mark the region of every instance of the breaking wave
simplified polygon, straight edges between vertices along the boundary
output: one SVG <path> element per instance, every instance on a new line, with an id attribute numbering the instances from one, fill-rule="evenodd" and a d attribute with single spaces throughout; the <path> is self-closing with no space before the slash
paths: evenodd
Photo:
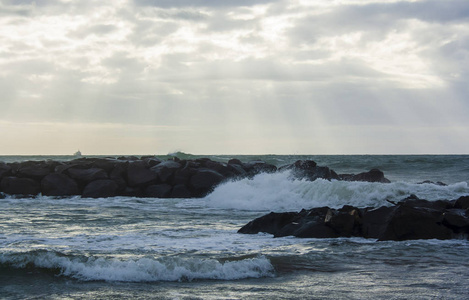
<path id="1" fill-rule="evenodd" d="M 0 254 L 0 269 L 7 269 L 12 268 L 52 272 L 59 275 L 87 281 L 147 282 L 162 281 L 189 281 L 201 279 L 228 280 L 251 278 L 270 277 L 274 275 L 274 268 L 268 259 L 262 256 L 222 262 L 215 259 L 206 259 L 190 258 L 186 259 L 174 257 L 168 258 L 143 258 L 123 260 L 115 258 L 75 256 L 66 255 L 56 252 L 42 250 L 23 253 Z"/>
<path id="2" fill-rule="evenodd" d="M 412 194 L 431 201 L 443 199 L 453 200 L 469 193 L 468 182 L 461 182 L 445 186 L 428 183 L 420 184 L 404 182 L 382 183 L 335 181 L 331 181 L 320 179 L 313 181 L 291 179 L 290 172 L 279 172 L 270 174 L 260 174 L 251 179 L 246 178 L 238 181 L 227 182 L 217 187 L 206 199 L 209 206 L 219 208 L 247 210 L 285 211 L 298 210 L 316 207 L 327 206 L 334 208 L 338 208 L 344 205 L 351 205 L 359 207 L 375 207 L 390 205 L 386 200 L 399 201 Z"/>

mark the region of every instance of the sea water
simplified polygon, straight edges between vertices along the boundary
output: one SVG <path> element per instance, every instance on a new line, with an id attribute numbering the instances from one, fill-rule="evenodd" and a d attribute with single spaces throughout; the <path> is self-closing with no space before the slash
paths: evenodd
<path id="1" fill-rule="evenodd" d="M 469 298 L 469 242 L 463 239 L 446 241 L 433 240 L 386 242 L 360 238 L 306 239 L 291 237 L 274 238 L 268 234 L 246 235 L 236 233 L 238 229 L 251 220 L 270 212 L 296 211 L 321 206 L 340 207 L 346 204 L 360 207 L 390 205 L 386 200 L 398 201 L 412 194 L 429 200 L 452 199 L 469 194 L 469 156 L 209 156 L 213 160 L 226 161 L 233 157 L 244 161 L 260 159 L 280 166 L 301 159 L 312 159 L 341 173 L 357 173 L 378 167 L 391 180 L 390 184 L 317 180 L 313 182 L 293 179 L 288 172 L 258 175 L 251 179 L 225 182 L 203 199 L 166 199 L 117 197 L 102 199 L 71 197 L 60 199 L 41 196 L 23 199 L 9 197 L 0 200 L 0 298 L 11 299 L 113 299 L 118 298 L 159 299 L 459 299 Z M 59 159 L 55 157 L 11 157 L 0 157 L 0 161 Z M 420 182 L 425 180 L 446 182 L 446 186 Z M 176 153 L 182 158 L 198 158 L 184 153 Z M 72 157 L 60 157 L 66 161 Z"/>

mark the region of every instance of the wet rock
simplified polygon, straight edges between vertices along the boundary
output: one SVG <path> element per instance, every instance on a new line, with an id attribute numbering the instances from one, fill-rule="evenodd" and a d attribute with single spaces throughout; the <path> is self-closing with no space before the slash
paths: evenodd
<path id="1" fill-rule="evenodd" d="M 415 207 L 407 205 L 399 205 L 391 214 L 388 218 L 386 228 L 379 238 L 380 241 L 393 240 L 397 241 L 421 239 L 451 239 L 453 235 L 452 230 L 442 224 L 443 220 L 443 212 L 438 210 L 422 207 Z"/>
<path id="2" fill-rule="evenodd" d="M 362 221 L 362 233 L 363 237 L 368 238 L 373 238 L 378 239 L 383 233 L 386 229 L 388 220 L 388 216 L 389 217 L 397 207 L 389 207 L 383 206 L 378 208 L 369 208 L 365 209 L 363 214 Z"/>
<path id="3" fill-rule="evenodd" d="M 156 173 L 153 172 L 149 169 L 145 167 L 145 163 L 141 161 L 136 161 L 134 162 L 130 162 L 127 168 L 127 182 L 130 187 L 135 187 L 149 184 L 157 181 L 158 177 Z"/>
<path id="4" fill-rule="evenodd" d="M 187 187 L 188 186 L 181 184 L 177 184 L 179 185 L 175 185 L 172 190 L 171 193 L 170 197 L 173 198 L 191 198 L 192 195 L 190 191 Z"/>
<path id="5" fill-rule="evenodd" d="M 455 203 L 454 206 L 454 208 L 469 209 L 469 196 L 461 196 L 463 197 L 458 198 Z"/>
<path id="6" fill-rule="evenodd" d="M 85 186 L 82 195 L 83 198 L 97 198 L 112 197 L 116 196 L 118 188 L 118 185 L 113 180 L 107 179 L 100 179 L 102 180 L 98 180 L 91 182 Z"/>
<path id="7" fill-rule="evenodd" d="M 4 177 L 11 175 L 11 167 L 8 165 L 2 162 L 0 162 L 0 180 L 3 176 Z"/>
<path id="8" fill-rule="evenodd" d="M 263 161 L 251 161 L 243 165 L 243 167 L 250 176 L 253 176 L 262 173 L 272 173 L 277 171 L 277 167 L 273 165 L 267 163 Z"/>
<path id="9" fill-rule="evenodd" d="M 42 194 L 48 196 L 65 196 L 76 195 L 80 194 L 78 186 L 76 182 L 65 174 L 60 174 L 54 173 L 46 176 L 42 179 L 41 184 Z"/>
<path id="10" fill-rule="evenodd" d="M 76 167 L 74 167 L 67 170 L 67 173 L 70 177 L 71 178 L 83 183 L 89 183 L 89 182 L 101 179 L 107 179 L 108 177 L 107 173 L 102 169 L 93 167 L 91 168 L 84 169 Z"/>
<path id="11" fill-rule="evenodd" d="M 359 181 L 372 182 L 387 183 L 391 183 L 388 179 L 384 177 L 384 173 L 381 171 L 377 169 L 372 169 L 372 170 L 355 175 L 352 175 L 351 178 L 347 179 L 349 181 Z"/>
<path id="12" fill-rule="evenodd" d="M 45 176 L 49 174 L 53 171 L 55 167 L 59 163 L 48 162 L 44 162 L 40 161 L 42 162 L 26 162 L 20 163 L 15 173 L 18 177 L 26 177 L 40 180 Z"/>
<path id="13" fill-rule="evenodd" d="M 197 194 L 201 196 L 207 193 L 213 189 L 217 185 L 225 179 L 225 177 L 219 173 L 213 170 L 207 169 L 199 169 L 191 178 L 189 182 L 190 187 L 195 190 Z"/>
<path id="14" fill-rule="evenodd" d="M 266 215 L 255 219 L 256 220 L 251 221 L 238 230 L 238 233 L 249 234 L 256 234 L 260 232 L 269 233 L 274 235 L 279 233 L 282 228 L 289 224 L 298 219 L 298 213 L 292 212 L 280 213 L 276 213 L 272 212 Z"/>
<path id="15" fill-rule="evenodd" d="M 150 169 L 159 179 L 162 182 L 166 182 L 170 181 L 171 176 L 180 168 L 183 166 L 178 162 L 170 160 L 168 160 L 160 163 Z"/>
<path id="16" fill-rule="evenodd" d="M 340 179 L 337 173 L 327 167 L 317 166 L 316 162 L 309 160 L 299 160 L 294 163 L 280 168 L 282 170 L 291 170 L 291 176 L 296 179 L 305 179 L 311 181 L 321 178 L 321 179 L 332 180 L 332 179 L 336 180 Z"/>
<path id="17" fill-rule="evenodd" d="M 171 195 L 172 186 L 168 184 L 158 184 L 156 185 L 152 185 L 148 186 L 145 190 L 145 195 L 146 197 L 159 198 L 167 198 Z"/>
<path id="18" fill-rule="evenodd" d="M 423 181 L 416 184 L 431 184 L 441 186 L 446 186 L 448 185 L 440 181 L 435 182 L 427 180 Z"/>
<path id="19" fill-rule="evenodd" d="M 0 190 L 6 194 L 15 195 L 24 195 L 22 196 L 36 195 L 40 193 L 40 185 L 37 181 L 30 178 L 6 177 L 1 180 L 0 186 Z"/>
<path id="20" fill-rule="evenodd" d="M 344 237 L 359 236 L 361 235 L 361 230 L 362 220 L 360 212 L 358 208 L 350 206 L 344 206 L 342 209 L 336 210 L 329 209 L 324 219 L 324 223 L 331 228 L 336 232 L 338 236 Z"/>

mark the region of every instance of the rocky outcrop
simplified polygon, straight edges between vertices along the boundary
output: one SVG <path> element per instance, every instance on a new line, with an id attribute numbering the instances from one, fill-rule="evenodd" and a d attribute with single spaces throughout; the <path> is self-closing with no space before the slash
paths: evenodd
<path id="1" fill-rule="evenodd" d="M 49 161 L 29 161 L 18 163 L 0 163 L 0 193 L 21 196 L 28 196 L 40 194 L 57 197 L 75 195 L 81 195 L 85 197 L 103 197 L 120 196 L 170 198 L 185 198 L 202 197 L 208 194 L 218 185 L 228 180 L 236 180 L 244 178 L 251 178 L 260 173 L 270 173 L 289 170 L 292 178 L 312 181 L 320 178 L 328 180 L 349 180 L 379 182 L 389 182 L 381 171 L 375 170 L 358 174 L 339 175 L 333 170 L 325 166 L 319 166 L 312 160 L 301 160 L 279 168 L 260 160 L 245 162 L 235 159 L 231 159 L 226 163 L 214 161 L 208 158 L 201 158 L 190 160 L 181 160 L 177 158 L 163 161 L 153 156 L 139 157 L 129 156 L 114 158 L 81 158 L 65 162 Z"/>
<path id="2" fill-rule="evenodd" d="M 319 238 L 356 237 L 373 238 L 381 241 L 392 240 L 439 239 L 468 238 L 469 232 L 469 208 L 463 208 L 463 203 L 467 203 L 469 197 L 465 196 L 453 201 L 444 200 L 436 201 L 426 201 L 413 195 L 389 207 L 385 206 L 377 208 L 360 208 L 349 206 L 345 206 L 340 209 L 334 209 L 326 207 L 315 208 L 298 212 L 271 213 L 256 219 L 243 226 L 238 232 L 246 234 L 255 234 L 261 232 L 270 233 L 276 237 L 287 236 L 293 236 L 305 238 Z"/>

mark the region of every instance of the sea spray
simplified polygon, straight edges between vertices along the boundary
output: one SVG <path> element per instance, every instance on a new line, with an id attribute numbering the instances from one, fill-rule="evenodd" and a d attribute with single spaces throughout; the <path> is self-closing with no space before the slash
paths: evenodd
<path id="1" fill-rule="evenodd" d="M 314 181 L 292 179 L 289 171 L 269 174 L 265 173 L 257 175 L 251 179 L 246 178 L 241 180 L 227 182 L 217 187 L 206 199 L 209 206 L 220 208 L 246 210 L 273 211 L 283 211 L 300 210 L 304 208 L 327 206 L 334 208 L 338 208 L 344 205 L 351 205 L 359 207 L 377 207 L 391 204 L 385 200 L 398 201 L 412 194 L 425 199 L 432 200 L 448 199 L 452 200 L 469 193 L 469 188 L 467 182 L 461 182 L 445 186 L 441 186 L 429 183 L 420 184 L 403 182 L 384 183 L 354 182 L 318 179 Z"/>

